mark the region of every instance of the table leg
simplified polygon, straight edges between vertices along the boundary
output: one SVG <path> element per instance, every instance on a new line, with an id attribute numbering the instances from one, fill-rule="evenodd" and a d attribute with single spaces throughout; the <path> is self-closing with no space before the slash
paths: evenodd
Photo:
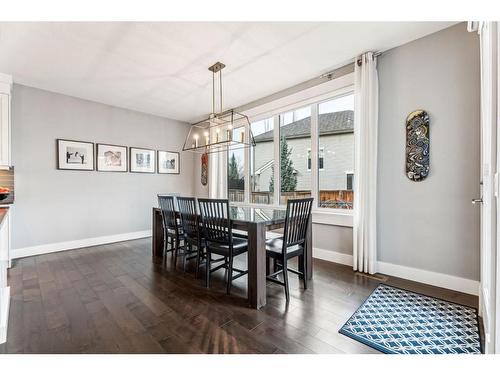
<path id="1" fill-rule="evenodd" d="M 257 223 L 249 223 L 248 228 L 248 298 L 250 307 L 258 309 L 266 305 L 266 263 L 265 242 L 266 228 L 263 224 Z"/>
<path id="2" fill-rule="evenodd" d="M 163 225 L 162 221 L 161 212 L 153 207 L 152 214 L 152 257 L 163 257 L 164 236 Z"/>

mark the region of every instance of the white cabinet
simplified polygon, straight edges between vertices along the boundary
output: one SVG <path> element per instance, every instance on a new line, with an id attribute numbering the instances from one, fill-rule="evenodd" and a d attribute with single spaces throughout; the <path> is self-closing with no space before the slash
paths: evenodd
<path id="1" fill-rule="evenodd" d="M 9 266 L 10 234 L 10 210 L 6 207 L 0 207 L 0 344 L 6 340 L 10 294 L 10 290 L 7 281 L 7 270 Z M 12 79 L 10 76 L 0 73 L 0 169 L 7 169 L 11 164 L 11 113 L 10 115 L 11 101 Z"/>
<path id="2" fill-rule="evenodd" d="M 7 271 L 9 260 L 9 251 L 10 213 L 8 208 L 0 208 L 0 344 L 6 341 L 8 314 L 10 298 L 10 289 L 7 283 Z"/>
<path id="3" fill-rule="evenodd" d="M 0 93 L 0 166 L 10 166 L 11 163 L 10 158 L 10 95 L 5 93 Z"/>
<path id="4" fill-rule="evenodd" d="M 11 116 L 10 112 L 11 104 L 11 99 L 12 79 L 10 76 L 0 73 L 0 166 L 11 166 L 11 152 L 10 148 L 11 142 Z"/>

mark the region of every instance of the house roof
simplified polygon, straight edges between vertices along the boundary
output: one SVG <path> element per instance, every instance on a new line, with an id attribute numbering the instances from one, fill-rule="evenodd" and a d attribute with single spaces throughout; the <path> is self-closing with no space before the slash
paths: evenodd
<path id="1" fill-rule="evenodd" d="M 320 135 L 327 135 L 353 132 L 354 121 L 354 114 L 352 110 L 346 110 L 337 112 L 321 114 L 319 116 L 319 131 Z M 311 128 L 311 116 L 280 127 L 280 134 L 288 139 L 293 138 L 301 138 L 310 136 Z M 273 132 L 272 130 L 254 137 L 255 143 L 271 141 L 273 140 Z"/>

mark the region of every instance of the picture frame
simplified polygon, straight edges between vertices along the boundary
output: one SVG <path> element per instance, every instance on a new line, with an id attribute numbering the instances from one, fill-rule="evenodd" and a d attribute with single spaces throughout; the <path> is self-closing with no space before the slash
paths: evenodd
<path id="1" fill-rule="evenodd" d="M 57 169 L 60 170 L 71 170 L 94 171 L 94 143 L 92 142 L 63 139 L 56 139 Z"/>
<path id="2" fill-rule="evenodd" d="M 129 147 L 129 160 L 130 172 L 135 173 L 155 173 L 156 169 L 156 154 L 155 150 L 142 148 L 133 147 Z"/>
<path id="3" fill-rule="evenodd" d="M 109 144 L 100 143 L 96 143 L 96 170 L 104 172 L 128 172 L 128 147 L 126 146 Z"/>
<path id="4" fill-rule="evenodd" d="M 157 163 L 157 172 L 160 174 L 180 174 L 180 153 L 178 152 L 166 151 L 158 150 Z"/>

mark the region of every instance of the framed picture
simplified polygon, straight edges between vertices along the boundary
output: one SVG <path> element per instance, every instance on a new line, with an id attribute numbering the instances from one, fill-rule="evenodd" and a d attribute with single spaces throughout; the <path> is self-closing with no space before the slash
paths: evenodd
<path id="1" fill-rule="evenodd" d="M 162 151 L 158 151 L 158 173 L 163 174 L 180 174 L 180 156 L 178 152 Z"/>
<path id="2" fill-rule="evenodd" d="M 156 153 L 154 150 L 138 148 L 130 147 L 130 172 L 147 173 L 155 173 L 156 167 Z"/>
<path id="3" fill-rule="evenodd" d="M 128 168 L 127 151 L 127 147 L 123 146 L 106 144 L 101 144 L 97 143 L 97 171 L 118 172 L 127 172 Z"/>
<path id="4" fill-rule="evenodd" d="M 57 139 L 57 169 L 66 170 L 85 170 L 90 171 L 94 170 L 94 143 L 61 139 Z"/>

